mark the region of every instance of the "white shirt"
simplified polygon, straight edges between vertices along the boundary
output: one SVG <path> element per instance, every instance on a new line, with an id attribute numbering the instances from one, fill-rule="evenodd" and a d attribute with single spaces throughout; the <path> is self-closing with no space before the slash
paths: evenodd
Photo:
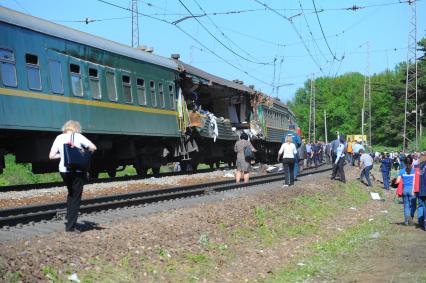
<path id="1" fill-rule="evenodd" d="M 51 151 L 52 152 L 59 152 L 60 156 L 59 171 L 63 173 L 68 172 L 66 167 L 64 165 L 64 146 L 62 145 L 69 143 L 71 140 L 71 133 L 64 133 L 57 136 L 52 146 Z M 95 147 L 93 143 L 81 134 L 79 133 L 75 133 L 74 136 L 74 145 L 79 148 L 82 149 L 83 147 L 87 148 L 87 147 L 91 148 Z"/>
<path id="2" fill-rule="evenodd" d="M 283 158 L 294 158 L 297 153 L 297 150 L 295 144 L 286 142 L 282 144 L 278 154 L 280 155 L 283 154 Z"/>

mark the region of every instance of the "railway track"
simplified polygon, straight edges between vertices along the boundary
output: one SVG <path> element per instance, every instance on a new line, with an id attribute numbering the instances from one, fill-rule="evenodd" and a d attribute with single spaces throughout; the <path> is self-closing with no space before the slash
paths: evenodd
<path id="1" fill-rule="evenodd" d="M 268 175 L 253 177 L 248 184 L 243 183 L 237 184 L 233 180 L 200 184 L 183 187 L 179 187 L 164 189 L 122 194 L 110 196 L 105 196 L 82 200 L 80 210 L 80 214 L 85 214 L 126 207 L 144 205 L 157 202 L 203 195 L 208 194 L 245 187 L 249 187 L 274 182 L 283 182 L 283 174 L 277 173 Z M 40 205 L 26 206 L 22 207 L 5 209 L 0 210 L 0 228 L 4 228 L 21 225 L 33 222 L 45 221 L 64 217 L 66 210 L 66 202 L 59 202 Z M 331 166 L 323 166 L 318 169 L 306 171 L 298 176 L 303 176 L 320 173 L 331 170 Z"/>
<path id="2" fill-rule="evenodd" d="M 0 192 L 25 191 L 37 189 L 47 189 L 62 186 L 65 184 L 61 181 L 61 182 L 38 183 L 36 184 L 25 184 L 8 186 L 4 186 L 0 187 Z M 111 178 L 91 179 L 85 184 L 88 184 L 108 183 L 112 182 L 123 181 L 140 180 L 149 178 L 155 176 L 152 174 L 145 176 L 131 175 L 133 176 L 124 176 Z M 161 173 L 155 177 L 159 178 L 164 177 L 170 176 L 185 175 L 190 175 L 200 173 L 205 173 L 212 172 L 218 169 L 200 169 L 195 171 L 189 172 L 173 172 Z"/>

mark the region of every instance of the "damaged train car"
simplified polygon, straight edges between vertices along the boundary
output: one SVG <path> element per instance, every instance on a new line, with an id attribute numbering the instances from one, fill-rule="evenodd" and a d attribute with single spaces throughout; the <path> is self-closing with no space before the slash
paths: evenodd
<path id="1" fill-rule="evenodd" d="M 53 141 L 65 121 L 72 119 L 81 122 L 84 133 L 99 147 L 92 159 L 90 174 L 95 179 L 100 172 L 106 172 L 111 176 L 126 166 L 133 165 L 139 175 L 145 175 L 149 169 L 158 174 L 161 165 L 179 161 L 183 170 L 195 170 L 200 163 L 210 164 L 231 163 L 235 160 L 233 146 L 242 131 L 248 132 L 258 151 L 256 157 L 257 161 L 266 163 L 275 159 L 282 137 L 291 125 L 296 125 L 295 116 L 284 104 L 236 81 L 226 80 L 179 61 L 177 57 L 166 58 L 147 51 L 133 48 L 0 6 L 0 124 L 0 174 L 5 166 L 4 155 L 14 154 L 18 163 L 31 163 L 33 173 L 57 172 L 58 163 L 48 160 L 48 152 Z"/>

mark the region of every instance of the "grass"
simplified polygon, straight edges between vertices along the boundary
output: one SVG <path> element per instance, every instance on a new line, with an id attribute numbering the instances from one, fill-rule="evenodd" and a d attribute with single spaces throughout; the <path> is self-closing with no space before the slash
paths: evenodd
<path id="1" fill-rule="evenodd" d="M 359 225 L 350 228 L 336 237 L 323 242 L 313 244 L 305 249 L 312 252 L 311 256 L 305 257 L 300 257 L 294 260 L 286 267 L 281 270 L 274 276 L 267 279 L 266 282 L 302 282 L 311 280 L 316 281 L 330 281 L 337 280 L 336 276 L 341 272 L 348 267 L 345 259 L 354 253 L 358 249 L 362 247 L 367 242 L 371 240 L 371 235 L 378 231 L 385 233 L 389 229 L 389 225 L 386 227 L 387 222 L 382 218 L 375 221 L 367 221 Z"/>

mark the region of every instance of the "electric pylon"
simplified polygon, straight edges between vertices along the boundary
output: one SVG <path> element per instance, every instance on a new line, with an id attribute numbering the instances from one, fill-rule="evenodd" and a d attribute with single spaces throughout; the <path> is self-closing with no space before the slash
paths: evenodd
<path id="1" fill-rule="evenodd" d="M 409 0 L 408 3 L 411 11 L 410 12 L 408 42 L 407 60 L 406 79 L 406 91 L 405 96 L 404 117 L 403 146 L 404 152 L 407 148 L 409 143 L 414 141 L 416 151 L 418 148 L 418 106 L 417 101 L 418 89 L 417 72 L 418 68 L 417 63 L 417 33 L 416 6 L 416 0 Z"/>
<path id="2" fill-rule="evenodd" d="M 132 40 L 131 44 L 133 48 L 137 48 L 139 45 L 139 30 L 138 17 L 138 13 L 137 0 L 132 0 Z"/>

